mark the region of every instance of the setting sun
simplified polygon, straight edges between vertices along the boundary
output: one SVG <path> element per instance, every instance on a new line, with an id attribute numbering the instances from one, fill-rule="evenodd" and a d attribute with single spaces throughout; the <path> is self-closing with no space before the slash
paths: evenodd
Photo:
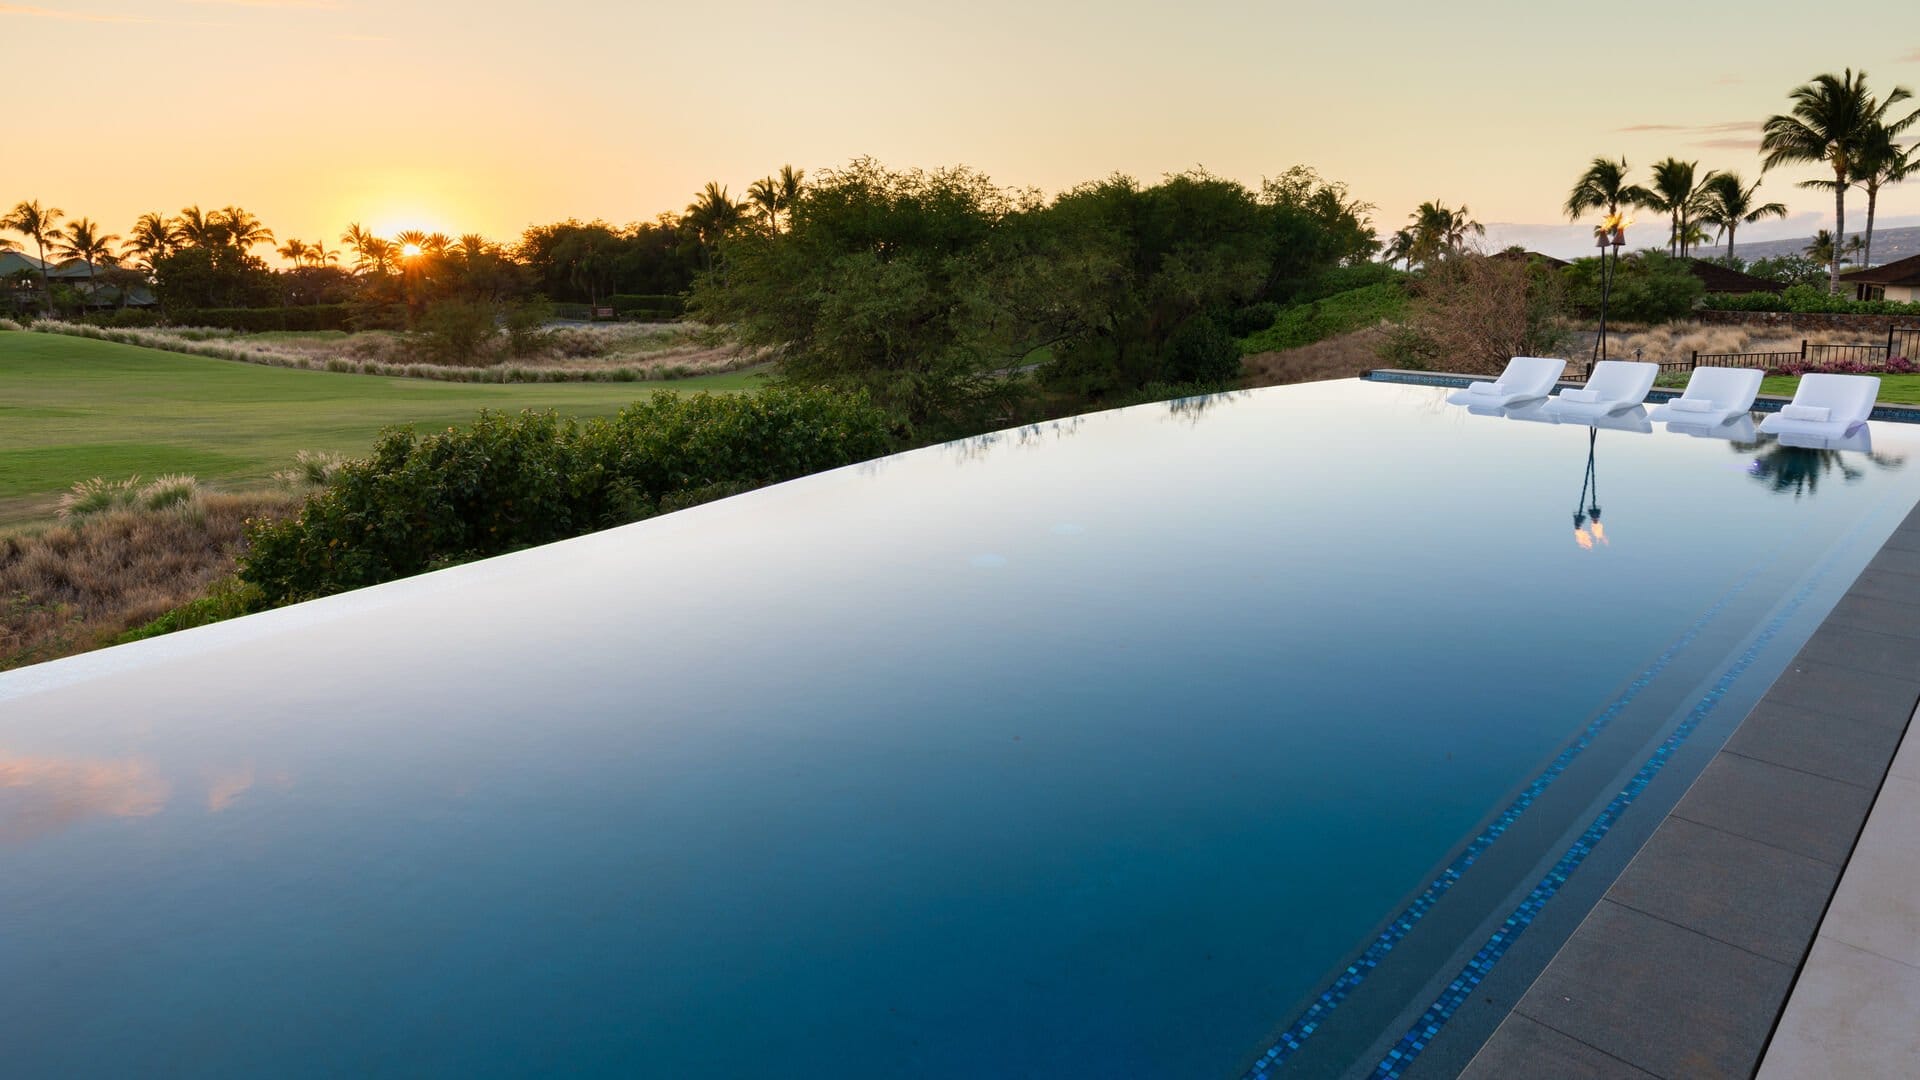
<path id="1" fill-rule="evenodd" d="M 422 253 L 422 249 L 418 244 L 409 243 L 402 245 L 401 252 L 402 258 L 413 258 L 418 256 Z"/>

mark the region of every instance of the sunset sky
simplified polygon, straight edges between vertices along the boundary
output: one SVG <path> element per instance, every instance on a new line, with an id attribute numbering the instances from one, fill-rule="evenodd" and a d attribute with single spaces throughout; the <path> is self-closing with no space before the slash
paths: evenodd
<path id="1" fill-rule="evenodd" d="M 1493 236 L 1563 249 L 1579 235 L 1557 212 L 1573 179 L 1594 154 L 1626 155 L 1637 171 L 1668 153 L 1756 176 L 1758 126 L 1798 83 L 1821 71 L 1865 67 L 1876 90 L 1920 85 L 1920 17 L 1893 3 L 1863 9 L 1846 33 L 1815 32 L 1804 4 L 1719 5 L 1628 2 L 1611 6 L 1612 23 L 1544 4 L 1380 1 L 1337 4 L 1003 2 L 949 3 L 737 0 L 732 4 L 382 0 L 0 0 L 0 21 L 17 121 L 0 162 L 0 203 L 33 197 L 122 232 L 141 211 L 241 204 L 282 237 L 334 239 L 350 220 L 384 232 L 413 227 L 514 238 L 525 225 L 576 216 L 623 223 L 678 209 L 710 178 L 735 190 L 788 162 L 814 171 L 869 154 L 895 166 L 970 163 L 1004 184 L 1053 190 L 1118 171 L 1148 179 L 1197 165 L 1251 183 L 1300 162 L 1349 183 L 1388 232 L 1423 198 L 1466 203 L 1483 223 L 1550 226 L 1544 231 L 1495 228 Z M 1792 187 L 1806 170 L 1774 175 L 1762 192 L 1798 213 L 1740 236 L 1803 235 L 1831 220 L 1831 197 Z M 1920 225 L 1920 181 L 1882 195 L 1882 221 Z M 1651 245 L 1665 234 L 1648 221 L 1633 239 Z M 1864 218 L 1864 197 L 1854 198 L 1848 231 Z"/>

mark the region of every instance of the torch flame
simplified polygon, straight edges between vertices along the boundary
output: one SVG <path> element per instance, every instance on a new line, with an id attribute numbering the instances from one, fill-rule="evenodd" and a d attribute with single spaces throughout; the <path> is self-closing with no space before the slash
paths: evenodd
<path id="1" fill-rule="evenodd" d="M 1574 538 L 1579 547 L 1585 550 L 1590 550 L 1594 547 L 1593 538 L 1585 528 L 1576 528 L 1574 531 Z"/>
<path id="2" fill-rule="evenodd" d="M 1608 542 L 1602 523 L 1596 519 L 1592 525 L 1592 531 L 1593 539 L 1605 546 Z"/>

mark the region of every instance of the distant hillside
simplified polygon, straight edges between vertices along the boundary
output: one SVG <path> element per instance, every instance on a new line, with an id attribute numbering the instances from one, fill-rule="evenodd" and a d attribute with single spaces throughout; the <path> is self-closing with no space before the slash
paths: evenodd
<path id="1" fill-rule="evenodd" d="M 1873 263 L 1877 265 L 1920 254 L 1920 226 L 1897 228 L 1876 228 L 1873 243 Z M 1758 259 L 1794 254 L 1803 254 L 1812 237 L 1771 240 L 1749 243 L 1735 242 L 1735 255 L 1749 262 Z M 1724 245 L 1715 249 L 1701 248 L 1699 253 L 1703 255 L 1724 254 Z M 1850 214 L 1848 236 L 1856 235 L 1859 227 Z"/>

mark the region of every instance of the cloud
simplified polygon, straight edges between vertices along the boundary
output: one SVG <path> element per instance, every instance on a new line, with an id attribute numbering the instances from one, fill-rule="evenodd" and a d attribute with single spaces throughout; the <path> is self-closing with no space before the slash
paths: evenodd
<path id="1" fill-rule="evenodd" d="M 1743 139 L 1739 138 L 1718 138 L 1693 141 L 1689 145 L 1697 147 L 1715 149 L 1737 150 L 1758 152 L 1760 148 L 1760 140 L 1756 138 Z"/>
<path id="2" fill-rule="evenodd" d="M 106 817 L 135 818 L 158 814 L 169 799 L 170 785 L 145 762 L 135 759 L 113 760 L 44 758 L 0 756 L 0 844 L 19 844 L 49 835 L 91 818 Z"/>
<path id="3" fill-rule="evenodd" d="M 0 16 L 14 16 L 94 23 L 130 23 L 137 24 L 152 23 L 157 21 L 146 17 L 109 14 L 97 14 L 80 12 L 58 11 L 38 7 L 0 3 Z"/>
<path id="4" fill-rule="evenodd" d="M 1738 120 L 1733 121 L 1705 124 L 1637 124 L 1616 129 L 1622 132 L 1678 132 L 1702 135 L 1724 135 L 1756 131 L 1762 126 L 1758 120 Z"/>

